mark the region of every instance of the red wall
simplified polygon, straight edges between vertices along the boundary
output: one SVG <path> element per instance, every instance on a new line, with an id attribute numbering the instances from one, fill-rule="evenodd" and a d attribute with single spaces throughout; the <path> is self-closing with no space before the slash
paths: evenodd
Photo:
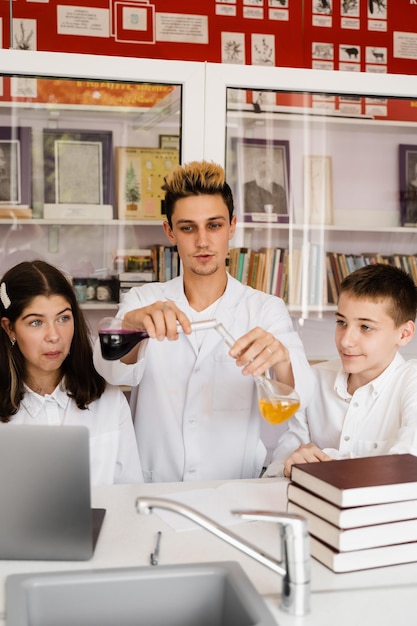
<path id="1" fill-rule="evenodd" d="M 12 0 L 14 26 L 12 47 L 24 46 L 31 49 L 153 58 L 218 62 L 225 61 L 225 42 L 222 48 L 222 33 L 232 33 L 226 39 L 231 47 L 235 36 L 239 39 L 237 62 L 293 67 L 325 67 L 352 70 L 416 74 L 417 70 L 417 46 L 413 30 L 417 32 L 417 0 L 217 0 L 175 0 L 39 0 Z M 0 0 L 0 16 L 2 20 L 2 45 L 6 48 L 10 47 L 9 0 Z M 173 41 L 168 41 L 157 25 L 162 20 L 164 24 L 175 22 Z M 140 26 L 123 25 L 122 16 L 127 10 L 134 21 L 139 15 Z M 251 34 L 258 35 L 258 59 L 252 52 Z M 197 42 L 190 41 L 192 30 L 197 27 Z M 394 48 L 394 38 L 401 39 L 400 50 Z M 260 48 L 266 35 L 265 56 Z M 345 49 L 351 50 L 349 58 Z"/>

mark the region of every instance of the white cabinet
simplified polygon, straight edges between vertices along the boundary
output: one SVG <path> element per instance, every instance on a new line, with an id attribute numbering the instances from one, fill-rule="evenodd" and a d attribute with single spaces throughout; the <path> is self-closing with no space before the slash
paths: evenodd
<path id="1" fill-rule="evenodd" d="M 111 267 L 115 248 L 143 248 L 166 243 L 160 220 L 151 221 L 118 219 L 116 192 L 118 173 L 114 164 L 113 219 L 45 219 L 45 182 L 42 143 L 44 129 L 111 131 L 114 146 L 158 147 L 163 136 L 179 135 L 181 162 L 204 158 L 224 164 L 235 193 L 238 226 L 232 245 L 254 249 L 281 247 L 288 250 L 290 259 L 301 254 L 300 270 L 289 274 L 290 309 L 311 358 L 327 358 L 333 355 L 333 305 L 327 298 L 325 253 L 354 254 L 377 252 L 386 255 L 413 255 L 417 253 L 417 229 L 402 227 L 400 216 L 399 145 L 417 145 L 417 77 L 407 76 L 224 65 L 7 50 L 0 51 L 3 93 L 0 97 L 0 127 L 29 127 L 32 131 L 32 178 L 22 182 L 32 188 L 33 220 L 0 219 L 0 273 L 21 257 L 39 255 L 73 273 L 90 266 L 94 272 Z M 273 161 L 269 147 L 286 145 L 288 174 L 287 198 L 289 214 L 288 223 L 264 221 L 246 222 L 243 210 L 243 186 L 249 174 L 242 171 L 241 142 L 263 144 L 267 155 Z M 316 303 L 311 298 L 313 277 L 324 293 Z M 106 105 L 90 100 L 107 89 Z M 89 315 L 99 315 L 103 305 L 89 304 Z M 316 272 L 312 270 L 312 249 L 319 259 Z M 306 157 L 315 157 L 309 162 L 312 174 L 306 175 Z M 256 169 L 258 156 L 245 168 Z M 64 79 L 67 95 L 60 99 Z M 320 213 L 311 219 L 312 208 Z M 136 97 L 128 102 L 129 90 Z"/>
<path id="2" fill-rule="evenodd" d="M 411 176 L 417 157 L 416 77 L 409 76 L 317 71 L 281 68 L 211 66 L 207 68 L 207 105 L 206 126 L 211 127 L 217 122 L 219 131 L 206 137 L 206 149 L 217 161 L 222 158 L 235 191 L 241 222 L 232 245 L 258 250 L 267 247 L 287 248 L 289 252 L 289 307 L 310 359 L 330 358 L 336 355 L 333 341 L 335 304 L 327 296 L 326 254 L 332 252 L 344 260 L 344 256 L 378 252 L 385 257 L 398 256 L 393 262 L 408 262 L 402 257 L 417 254 L 417 228 L 401 226 L 400 194 L 406 178 Z M 274 153 L 274 144 L 286 142 L 288 151 L 288 194 L 290 211 L 289 224 L 261 222 L 245 222 L 244 187 L 256 168 L 256 159 L 262 159 L 262 151 L 247 165 L 236 149 L 236 145 L 257 142 L 264 145 L 265 156 Z M 400 146 L 411 146 L 409 169 L 403 162 L 400 173 Z M 406 354 L 416 356 L 416 340 L 407 347 Z M 318 299 L 313 297 L 314 285 L 320 290 Z M 297 254 L 302 259 L 295 270 Z M 309 174 L 306 165 L 313 163 Z"/>
<path id="3" fill-rule="evenodd" d="M 137 147 L 155 150 L 166 148 L 166 142 L 178 137 L 178 156 L 186 160 L 201 159 L 203 155 L 204 65 L 200 64 L 80 55 L 2 50 L 0 54 L 0 149 L 6 153 L 6 178 L 11 181 L 5 195 L 0 197 L 0 275 L 19 261 L 40 257 L 75 276 L 104 277 L 113 273 L 113 251 L 149 248 L 153 245 L 166 243 L 157 212 L 154 220 L 120 219 L 118 186 L 124 191 L 117 155 L 118 148 Z M 146 184 L 152 188 L 153 178 L 162 177 L 163 168 L 143 157 L 137 177 L 147 175 Z M 103 314 L 103 310 L 116 310 L 116 303 L 95 301 L 83 305 L 95 330 L 95 318 Z M 32 219 L 19 219 L 28 196 Z M 141 189 L 142 199 L 149 196 L 148 189 Z M 16 146 L 17 158 L 12 157 L 11 145 Z M 161 208 L 159 199 L 154 205 L 160 213 Z M 21 193 L 17 200 L 14 187 Z M 185 110 L 194 112 L 185 118 Z M 70 154 L 80 156 L 70 160 Z M 3 175 L 0 162 L 0 181 Z"/>
<path id="4" fill-rule="evenodd" d="M 0 148 L 7 148 L 6 132 L 21 145 L 20 161 L 9 175 L 16 178 L 16 185 L 25 191 L 30 190 L 30 203 L 33 213 L 32 224 L 45 227 L 57 224 L 63 229 L 78 224 L 100 241 L 103 254 L 108 251 L 106 243 L 125 239 L 130 246 L 144 224 L 139 220 L 123 223 L 118 212 L 118 180 L 122 178 L 117 170 L 118 162 L 116 152 L 119 147 L 161 148 L 164 141 L 177 137 L 182 160 L 200 159 L 203 155 L 204 69 L 203 64 L 66 54 L 0 50 L 0 71 L 2 87 L 0 94 Z M 53 218 L 49 218 L 46 208 L 51 192 L 58 207 Z M 80 200 L 70 196 L 69 192 L 76 193 L 78 179 L 83 179 L 86 189 Z M 19 128 L 29 129 L 30 138 L 20 142 Z M 1 196 L 0 210 L 7 208 L 13 203 Z M 94 185 L 97 181 L 98 191 L 104 191 L 103 197 L 96 199 Z M 100 215 L 100 207 L 111 203 L 111 214 L 106 210 Z M 77 144 L 72 151 L 63 152 L 63 145 Z M 70 162 L 69 155 L 78 155 L 82 160 Z M 185 110 L 193 110 L 193 115 L 184 115 Z M 48 253 L 52 254 L 55 246 L 51 243 Z M 63 209 L 71 204 L 72 211 Z M 95 257 L 94 266 L 101 260 Z M 52 136 L 49 146 L 47 135 Z M 94 252 L 98 251 L 93 240 Z M 140 234 L 139 239 L 147 239 Z"/>

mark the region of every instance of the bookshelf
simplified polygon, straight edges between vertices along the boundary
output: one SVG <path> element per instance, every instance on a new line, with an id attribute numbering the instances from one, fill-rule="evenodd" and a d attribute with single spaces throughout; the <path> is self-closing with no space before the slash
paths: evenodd
<path id="1" fill-rule="evenodd" d="M 244 226 L 243 246 L 232 248 L 231 255 L 239 250 L 244 255 L 260 254 L 264 256 L 274 252 L 265 285 L 265 275 L 254 277 L 243 276 L 243 282 L 252 286 L 283 297 L 292 311 L 297 312 L 307 306 L 307 315 L 319 312 L 334 311 L 337 298 L 337 283 L 350 272 L 365 264 L 379 262 L 394 264 L 410 273 L 417 283 L 417 229 L 402 227 L 342 227 L 331 225 L 324 227 L 304 225 L 294 225 L 289 229 L 281 225 L 265 226 L 252 227 Z M 286 252 L 286 272 L 289 276 L 289 283 L 284 287 L 281 281 L 274 281 L 274 261 L 277 257 L 277 250 L 282 253 L 277 258 L 282 262 Z M 241 281 L 242 277 L 232 264 L 229 268 L 230 273 Z M 332 290 L 329 280 L 329 272 L 336 284 Z M 270 247 L 264 248 L 263 243 L 268 240 Z M 318 279 L 319 274 L 321 278 L 321 284 Z"/>

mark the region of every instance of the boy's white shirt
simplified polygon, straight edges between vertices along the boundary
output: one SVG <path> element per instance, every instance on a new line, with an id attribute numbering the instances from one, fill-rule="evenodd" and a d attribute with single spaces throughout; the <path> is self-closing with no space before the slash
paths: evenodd
<path id="1" fill-rule="evenodd" d="M 271 464 L 265 473 L 265 477 L 282 476 L 284 462 L 300 445 L 312 442 L 333 458 L 347 458 L 402 453 L 410 453 L 417 456 L 417 359 L 406 360 L 398 352 L 393 360 L 383 373 L 372 381 L 356 390 L 352 396 L 347 390 L 348 374 L 344 372 L 339 359 L 316 364 L 313 368 L 316 380 L 315 392 L 305 412 L 298 412 L 288 423 L 288 430 L 281 436 Z"/>

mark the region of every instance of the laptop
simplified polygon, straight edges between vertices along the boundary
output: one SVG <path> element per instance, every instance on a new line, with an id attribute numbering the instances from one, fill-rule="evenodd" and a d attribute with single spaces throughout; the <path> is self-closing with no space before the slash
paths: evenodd
<path id="1" fill-rule="evenodd" d="M 0 425 L 0 560 L 88 560 L 93 556 L 95 544 L 104 518 L 105 509 L 91 509 L 90 469 L 89 460 L 89 430 L 83 426 L 50 426 L 10 425 Z"/>

